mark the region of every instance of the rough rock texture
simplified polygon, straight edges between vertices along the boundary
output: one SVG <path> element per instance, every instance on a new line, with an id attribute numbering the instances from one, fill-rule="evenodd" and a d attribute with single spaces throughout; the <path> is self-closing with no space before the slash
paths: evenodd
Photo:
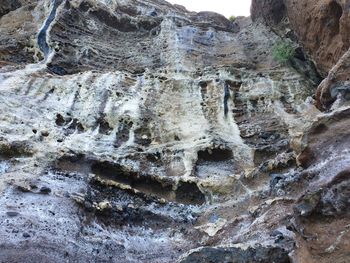
<path id="1" fill-rule="evenodd" d="M 319 86 L 316 93 L 317 99 L 317 108 L 324 110 L 328 110 L 333 107 L 334 109 L 343 105 L 348 105 L 350 97 L 350 80 L 349 76 L 350 56 L 350 50 L 348 50 L 330 71 L 328 75 L 322 82 Z"/>
<path id="2" fill-rule="evenodd" d="M 349 48 L 350 32 L 350 18 L 349 14 L 348 1 L 342 0 L 322 0 L 304 1 L 282 0 L 253 0 L 252 7 L 252 16 L 253 20 L 258 20 L 262 19 L 264 22 L 275 26 L 281 23 L 288 24 L 290 29 L 294 31 L 300 41 L 316 62 L 319 70 L 325 75 L 337 62 L 341 57 Z"/>
<path id="3" fill-rule="evenodd" d="M 251 9 L 253 20 L 262 22 L 270 26 L 274 31 L 283 36 L 299 42 L 316 63 L 318 70 L 323 77 L 327 77 L 320 85 L 316 95 L 317 103 L 317 107 L 322 110 L 328 110 L 335 101 L 339 104 L 349 99 L 349 69 L 350 25 L 349 5 L 348 1 L 342 0 L 303 1 L 281 0 L 272 1 L 270 0 L 253 0 Z"/>
<path id="4" fill-rule="evenodd" d="M 349 12 L 348 1 L 325 0 L 323 1 L 287 1 L 286 5 L 289 17 L 297 17 L 297 19 L 290 19 L 291 26 L 296 31 L 300 41 L 304 44 L 305 48 L 309 51 L 315 60 L 321 72 L 326 73 L 332 68 L 349 47 L 350 33 L 350 29 L 349 25 L 350 19 Z"/>
<path id="5" fill-rule="evenodd" d="M 0 192 L 0 258 L 2 262 L 305 262 L 349 262 L 349 188 L 349 109 L 344 98 L 327 113 L 321 113 L 314 105 L 317 73 L 308 58 L 296 53 L 292 66 L 279 64 L 272 59 L 272 48 L 281 36 L 274 26 L 258 19 L 238 18 L 234 24 L 221 15 L 209 12 L 194 13 L 160 0 L 146 1 L 41 0 L 33 1 L 5 2 L 0 21 Z M 274 18 L 281 7 L 272 5 L 265 14 Z M 271 5 L 275 1 L 260 1 Z M 278 17 L 273 24 L 282 23 Z"/>

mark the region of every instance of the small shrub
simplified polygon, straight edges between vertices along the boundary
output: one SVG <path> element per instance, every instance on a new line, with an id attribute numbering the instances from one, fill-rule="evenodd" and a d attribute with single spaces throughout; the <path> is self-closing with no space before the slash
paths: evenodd
<path id="1" fill-rule="evenodd" d="M 280 41 L 276 43 L 273 48 L 273 58 L 277 61 L 284 63 L 288 62 L 295 54 L 295 50 L 293 46 L 289 43 L 284 41 Z"/>
<path id="2" fill-rule="evenodd" d="M 232 16 L 229 17 L 229 19 L 232 23 L 233 22 L 236 20 L 236 17 L 232 15 Z"/>

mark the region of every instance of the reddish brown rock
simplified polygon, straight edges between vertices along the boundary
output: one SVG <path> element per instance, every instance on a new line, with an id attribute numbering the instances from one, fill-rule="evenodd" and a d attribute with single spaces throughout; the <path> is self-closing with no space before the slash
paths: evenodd
<path id="1" fill-rule="evenodd" d="M 251 16 L 254 21 L 259 20 L 261 20 L 270 25 L 276 25 L 281 22 L 281 21 L 286 15 L 286 7 L 284 1 L 285 0 L 254 0 L 252 1 L 251 10 Z"/>
<path id="2" fill-rule="evenodd" d="M 301 165 L 307 167 L 322 161 L 323 160 L 329 160 L 336 157 L 337 153 L 345 153 L 350 146 L 349 133 L 349 128 L 350 122 L 349 118 L 350 114 L 350 109 L 349 108 L 336 112 L 333 114 L 324 116 L 314 123 L 311 129 L 307 132 L 305 132 L 303 140 L 306 146 L 302 152 L 298 157 L 298 160 Z M 339 155 L 337 156 L 338 160 L 340 160 Z"/>
<path id="3" fill-rule="evenodd" d="M 251 13 L 253 20 L 261 20 L 270 25 L 276 26 L 279 23 L 289 21 L 289 26 L 295 33 L 299 40 L 315 61 L 320 72 L 325 76 L 328 72 L 337 62 L 349 47 L 350 31 L 350 17 L 349 13 L 348 2 L 344 0 L 311 0 L 313 1 L 305 0 L 300 1 L 284 0 L 279 0 L 275 1 L 267 0 L 262 1 L 258 0 L 253 0 Z"/>
<path id="4" fill-rule="evenodd" d="M 342 0 L 302 1 L 282 0 L 273 1 L 269 0 L 260 1 L 254 0 L 251 9 L 253 21 L 262 21 L 269 26 L 282 37 L 288 37 L 301 43 L 307 52 L 315 62 L 319 72 L 325 79 L 318 88 L 316 95 L 317 103 L 317 107 L 322 110 L 328 110 L 335 101 L 339 100 L 338 106 L 345 100 L 349 99 L 350 86 L 349 79 L 350 51 L 348 51 L 350 44 L 350 24 L 349 5 L 348 1 Z"/>
<path id="5" fill-rule="evenodd" d="M 324 76 L 337 62 L 349 47 L 350 30 L 349 26 L 350 18 L 348 11 L 348 5 L 345 0 L 341 1 L 330 0 L 296 1 L 286 0 L 287 13 L 290 23 L 291 28 L 295 31 L 300 41 L 315 60 L 318 68 Z"/>
<path id="6" fill-rule="evenodd" d="M 341 104 L 350 98 L 350 53 L 349 49 L 342 57 L 338 62 L 330 71 L 328 75 L 322 82 L 319 86 L 316 93 L 317 103 L 317 108 L 324 110 L 328 109 L 336 100 Z M 338 104 L 334 107 L 339 106 Z"/>

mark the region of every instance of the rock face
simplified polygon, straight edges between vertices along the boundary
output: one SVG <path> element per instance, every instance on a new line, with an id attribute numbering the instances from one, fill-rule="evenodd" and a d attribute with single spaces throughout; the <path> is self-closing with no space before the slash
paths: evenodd
<path id="1" fill-rule="evenodd" d="M 281 1 L 253 1 L 252 18 L 238 18 L 236 22 L 231 22 L 221 15 L 209 12 L 194 13 L 160 0 L 95 1 L 89 0 L 64 1 L 57 0 L 23 1 L 5 1 L 0 13 L 0 192 L 0 219 L 0 260 L 7 262 L 286 262 L 349 262 L 349 156 L 349 111 L 345 95 L 334 104 L 331 112 L 322 113 L 313 105 L 317 84 L 317 73 L 306 55 L 296 52 L 292 66 L 279 64 L 272 59 L 273 45 L 280 39 L 279 32 L 286 24 L 284 18 L 294 8 Z M 342 76 L 346 66 L 333 69 Z M 257 15 L 256 8 L 264 10 L 261 16 Z M 316 67 L 329 69 L 320 62 Z"/>
<path id="2" fill-rule="evenodd" d="M 287 1 L 286 7 L 287 7 L 289 17 L 298 17 L 298 19 L 290 19 L 291 26 L 295 29 L 300 40 L 313 57 L 315 60 L 321 72 L 326 73 L 332 68 L 349 47 L 349 41 L 350 31 L 349 24 L 350 20 L 348 2 L 346 1 L 324 0 L 326 1 Z"/>
<path id="3" fill-rule="evenodd" d="M 350 32 L 349 24 L 350 18 L 349 13 L 348 2 L 344 0 L 303 1 L 281 0 L 261 0 L 263 1 L 254 0 L 252 4 L 252 16 L 253 20 L 262 20 L 266 23 L 272 25 L 276 25 L 280 23 L 288 23 L 290 28 L 294 31 L 299 40 L 316 62 L 318 68 L 323 75 L 326 75 L 330 69 L 334 66 L 341 57 L 349 48 Z"/>
<path id="4" fill-rule="evenodd" d="M 252 3 L 252 19 L 268 25 L 280 32 L 280 35 L 299 41 L 307 52 L 316 63 L 318 69 L 321 75 L 327 77 L 320 85 L 317 92 L 317 107 L 322 110 L 328 110 L 334 102 L 343 103 L 343 101 L 349 99 L 349 67 L 350 25 L 349 5 L 348 1 L 336 0 L 307 1 L 278 0 L 274 1 L 266 0 L 262 1 L 254 0 Z"/>
<path id="5" fill-rule="evenodd" d="M 350 54 L 349 49 L 340 59 L 333 68 L 329 71 L 328 75 L 322 82 L 319 86 L 316 93 L 317 99 L 317 105 L 319 109 L 325 110 L 329 110 L 333 104 L 333 109 L 347 104 L 350 98 L 350 81 L 349 76 Z"/>

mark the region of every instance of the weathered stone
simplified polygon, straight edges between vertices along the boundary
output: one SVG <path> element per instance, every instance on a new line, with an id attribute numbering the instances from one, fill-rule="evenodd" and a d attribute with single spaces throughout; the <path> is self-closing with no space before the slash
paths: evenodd
<path id="1" fill-rule="evenodd" d="M 0 18 L 0 161 L 7 166 L 0 178 L 0 207 L 5 211 L 21 211 L 21 216 L 0 215 L 0 258 L 5 262 L 43 261 L 102 262 L 288 262 L 348 262 L 349 195 L 349 143 L 347 57 L 339 61 L 315 93 L 320 78 L 309 57 L 313 58 L 324 76 L 346 46 L 346 25 L 342 21 L 338 32 L 334 28 L 334 16 L 340 16 L 334 1 L 321 1 L 325 11 L 319 10 L 316 1 L 252 1 L 252 19 L 239 17 L 233 22 L 218 14 L 210 12 L 189 12 L 185 8 L 162 1 L 120 0 L 24 1 L 4 2 Z M 274 45 L 282 38 L 300 42 L 288 64 L 277 63 L 272 56 Z M 18 229 L 25 233 L 26 240 L 18 239 Z M 336 1 L 342 8 L 345 22 L 347 14 L 341 1 Z M 314 105 L 315 98 L 319 109 L 328 109 L 329 113 L 322 113 Z"/>
<path id="2" fill-rule="evenodd" d="M 291 262 L 286 251 L 279 248 L 258 246 L 254 248 L 243 249 L 234 247 L 230 248 L 203 248 L 198 251 L 193 252 L 189 254 L 186 258 L 179 262 L 185 263 L 210 262 L 224 263 L 228 262 L 237 263 L 251 263 L 255 262 L 268 263 L 274 262 L 283 263 L 287 263 Z"/>
<path id="3" fill-rule="evenodd" d="M 21 7 L 21 2 L 18 0 L 4 0 L 0 8 L 0 18 L 4 15 L 20 7 Z"/>
<path id="4" fill-rule="evenodd" d="M 329 71 L 349 48 L 350 29 L 349 24 L 349 13 L 348 2 L 344 0 L 336 1 L 337 0 L 308 1 L 278 0 L 253 0 L 252 7 L 252 18 L 255 20 L 261 20 L 270 25 L 276 28 L 279 24 L 284 23 L 283 27 L 286 27 L 294 31 L 298 39 L 316 62 L 318 68 L 324 77 Z"/>
<path id="5" fill-rule="evenodd" d="M 316 93 L 317 103 L 318 108 L 325 110 L 329 110 L 334 102 L 333 108 L 337 108 L 347 104 L 349 104 L 350 96 L 349 98 L 350 88 L 349 76 L 350 60 L 350 50 L 348 50 L 339 60 L 333 68 L 329 71 L 328 75 L 322 82 L 319 86 Z"/>

